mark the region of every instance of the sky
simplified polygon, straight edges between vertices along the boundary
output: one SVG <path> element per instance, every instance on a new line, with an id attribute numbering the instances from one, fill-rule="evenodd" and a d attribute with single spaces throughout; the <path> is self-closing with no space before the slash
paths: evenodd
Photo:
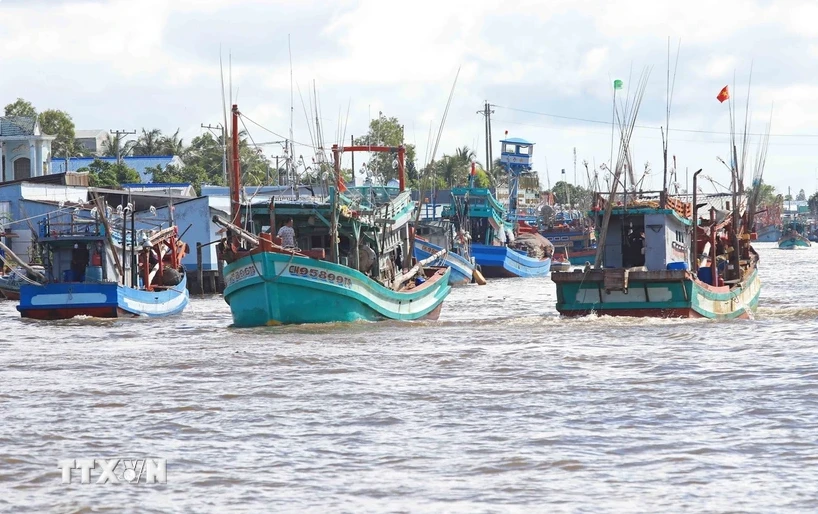
<path id="1" fill-rule="evenodd" d="M 215 125 L 223 120 L 219 57 L 223 57 L 226 83 L 228 55 L 232 65 L 232 97 L 247 120 L 249 132 L 256 143 L 270 143 L 288 135 L 292 113 L 295 153 L 312 160 L 314 123 L 307 124 L 312 89 L 317 90 L 322 131 L 328 145 L 366 132 L 371 117 L 396 116 L 405 127 L 406 143 L 416 144 L 419 168 L 430 159 L 452 85 L 458 76 L 435 158 L 466 145 L 477 150 L 477 161 L 485 163 L 484 102 L 492 103 L 493 156 L 498 157 L 503 133 L 535 142 L 534 165 L 545 187 L 564 177 L 573 182 L 576 150 L 576 183 L 586 185 L 585 160 L 591 172 L 610 159 L 614 78 L 625 82 L 616 95 L 620 111 L 633 102 L 639 75 L 648 67 L 650 72 L 630 147 L 638 177 L 649 167 L 642 189 L 662 188 L 662 141 L 659 127 L 666 127 L 668 72 L 673 91 L 669 121 L 668 159 L 676 159 L 677 181 L 683 190 L 699 168 L 704 191 L 721 191 L 730 184 L 729 163 L 730 102 L 718 103 L 717 93 L 728 84 L 737 125 L 743 129 L 749 89 L 749 155 L 754 157 L 771 120 L 768 152 L 763 179 L 781 191 L 804 189 L 808 196 L 818 188 L 818 50 L 818 4 L 812 1 L 690 0 L 685 2 L 522 0 L 505 2 L 471 1 L 313 0 L 0 0 L 0 105 L 22 96 L 41 110 L 56 108 L 69 112 L 78 129 L 179 130 L 187 142 L 204 131 L 200 124 Z M 282 155 L 281 145 L 261 144 L 267 156 Z M 288 45 L 292 55 L 292 89 Z M 367 159 L 356 155 L 356 167 Z"/>

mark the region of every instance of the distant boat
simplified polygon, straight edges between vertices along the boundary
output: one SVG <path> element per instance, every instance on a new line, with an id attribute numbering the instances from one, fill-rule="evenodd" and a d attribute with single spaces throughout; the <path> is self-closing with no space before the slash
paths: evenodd
<path id="1" fill-rule="evenodd" d="M 20 303 L 17 308 L 23 318 L 56 320 L 82 316 L 106 318 L 147 316 L 151 318 L 181 313 L 189 303 L 185 271 L 180 261 L 190 248 L 178 239 L 177 226 L 154 230 L 133 230 L 135 219 L 131 219 L 131 228 L 127 228 L 127 216 L 119 216 L 120 227 L 111 227 L 105 213 L 95 212 L 90 219 L 70 212 L 60 215 L 71 217 L 67 223 L 50 215 L 41 224 L 38 242 L 42 250 L 43 276 L 41 284 L 26 283 L 20 286 Z"/>
<path id="2" fill-rule="evenodd" d="M 555 255 L 561 254 L 563 249 L 568 250 L 568 259 L 572 265 L 583 265 L 594 260 L 597 246 L 595 233 L 592 226 L 586 224 L 585 219 L 572 217 L 571 211 L 559 211 L 555 212 L 553 206 L 540 204 L 540 215 L 538 219 L 539 233 L 553 244 L 555 248 Z"/>
<path id="3" fill-rule="evenodd" d="M 271 201 L 245 211 L 243 223 L 239 194 L 241 165 L 236 157 L 231 166 L 232 223 L 215 216 L 213 220 L 228 229 L 218 248 L 226 264 L 224 298 L 230 306 L 234 327 L 253 327 L 269 325 L 357 321 L 436 319 L 449 292 L 449 268 L 432 268 L 429 261 L 413 263 L 409 250 L 410 242 L 409 222 L 414 219 L 415 205 L 404 185 L 404 147 L 334 147 L 335 165 L 330 199 L 304 198 Z M 340 156 L 342 152 L 377 151 L 398 154 L 399 187 L 367 186 L 347 189 L 341 177 Z M 276 229 L 289 218 L 293 219 L 296 247 L 284 247 Z M 238 107 L 233 105 L 232 145 L 238 149 Z M 254 227 L 255 234 L 245 230 L 246 225 Z M 429 259 L 436 260 L 444 254 L 440 252 Z M 269 232 L 262 232 L 263 225 L 269 226 Z"/>
<path id="4" fill-rule="evenodd" d="M 485 278 L 500 277 L 524 277 L 547 276 L 550 270 L 553 247 L 550 242 L 538 234 L 522 233 L 515 234 L 512 223 L 506 221 L 506 210 L 493 196 L 489 190 L 478 188 L 453 188 L 452 193 L 452 204 L 444 208 L 443 217 L 455 220 L 465 220 L 466 225 L 461 228 L 469 233 L 471 253 Z"/>
<path id="5" fill-rule="evenodd" d="M 44 276 L 44 268 L 39 265 L 29 265 L 26 267 L 16 267 L 6 274 L 0 277 L 0 292 L 7 300 L 20 300 L 20 286 L 25 283 L 30 283 L 34 282 L 39 278 Z"/>
<path id="6" fill-rule="evenodd" d="M 809 239 L 804 234 L 804 225 L 797 221 L 791 221 L 785 225 L 783 233 L 778 241 L 778 249 L 788 249 L 807 248 L 811 246 Z"/>

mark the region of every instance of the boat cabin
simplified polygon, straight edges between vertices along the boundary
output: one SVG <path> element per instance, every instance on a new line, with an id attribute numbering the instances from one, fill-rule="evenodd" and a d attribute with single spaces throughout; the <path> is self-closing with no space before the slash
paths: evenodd
<path id="1" fill-rule="evenodd" d="M 118 271 L 113 253 L 114 249 L 110 245 L 103 226 L 98 220 L 81 218 L 71 215 L 69 221 L 50 216 L 39 223 L 39 234 L 38 241 L 42 249 L 42 258 L 47 280 L 53 282 L 99 283 L 104 282 L 121 282 L 121 276 Z M 126 273 L 127 286 L 131 284 L 131 273 Z M 126 260 L 126 272 L 131 269 L 130 260 Z"/>
<path id="2" fill-rule="evenodd" d="M 452 219 L 456 230 L 460 230 L 462 225 L 469 232 L 472 242 L 492 246 L 504 246 L 512 233 L 511 226 L 504 219 L 505 209 L 492 195 L 489 189 L 475 188 L 453 188 L 452 193 L 452 205 L 443 208 L 442 218 Z"/>
<path id="3" fill-rule="evenodd" d="M 508 138 L 500 141 L 501 145 L 501 162 L 510 169 L 517 168 L 522 168 L 526 170 L 531 169 L 534 143 L 528 141 L 521 138 Z"/>
<path id="4" fill-rule="evenodd" d="M 690 204 L 669 198 L 667 208 L 660 209 L 658 200 L 629 200 L 626 206 L 621 202 L 613 206 L 604 247 L 603 260 L 604 268 L 636 268 L 643 267 L 648 271 L 656 271 L 672 269 L 689 269 L 689 250 L 691 242 L 691 220 L 692 208 Z M 591 213 L 597 217 L 597 226 L 601 226 L 605 208 L 605 198 L 598 197 L 598 204 L 603 206 L 597 211 Z"/>
<path id="5" fill-rule="evenodd" d="M 401 193 L 398 188 L 378 186 L 349 187 L 340 197 L 340 210 L 337 248 L 339 264 L 354 268 L 386 284 L 398 275 L 401 269 L 409 264 L 409 222 L 413 220 L 414 204 L 408 191 Z M 291 217 L 295 234 L 295 246 L 300 253 L 317 259 L 331 261 L 333 248 L 331 235 L 332 217 L 332 203 L 322 198 L 305 198 L 280 197 L 252 205 L 252 224 L 245 228 L 254 234 L 271 233 L 275 244 L 284 244 L 277 235 Z"/>

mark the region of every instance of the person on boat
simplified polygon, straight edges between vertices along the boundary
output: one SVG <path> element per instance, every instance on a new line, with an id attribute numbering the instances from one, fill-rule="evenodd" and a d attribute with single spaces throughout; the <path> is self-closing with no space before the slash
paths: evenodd
<path id="1" fill-rule="evenodd" d="M 283 226 L 279 230 L 277 235 L 282 241 L 282 246 L 286 248 L 291 248 L 295 247 L 295 232 L 293 226 L 294 221 L 292 217 L 289 217 Z"/>

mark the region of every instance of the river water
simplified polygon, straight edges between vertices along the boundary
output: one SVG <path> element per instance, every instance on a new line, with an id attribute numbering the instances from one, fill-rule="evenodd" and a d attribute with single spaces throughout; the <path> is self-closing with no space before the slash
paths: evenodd
<path id="1" fill-rule="evenodd" d="M 229 309 L 220 297 L 193 300 L 183 316 L 164 320 L 34 322 L 20 319 L 12 302 L 0 302 L 0 509 L 11 512 L 534 512 L 810 512 L 818 506 L 818 250 L 779 251 L 771 244 L 756 244 L 761 256 L 762 299 L 755 319 L 725 322 L 615 318 L 561 319 L 554 310 L 555 288 L 550 279 L 509 279 L 454 289 L 438 322 L 390 322 L 232 330 Z M 62 484 L 59 459 L 167 459 L 167 484 L 96 484 L 99 467 L 85 485 L 75 469 L 71 484 Z"/>

